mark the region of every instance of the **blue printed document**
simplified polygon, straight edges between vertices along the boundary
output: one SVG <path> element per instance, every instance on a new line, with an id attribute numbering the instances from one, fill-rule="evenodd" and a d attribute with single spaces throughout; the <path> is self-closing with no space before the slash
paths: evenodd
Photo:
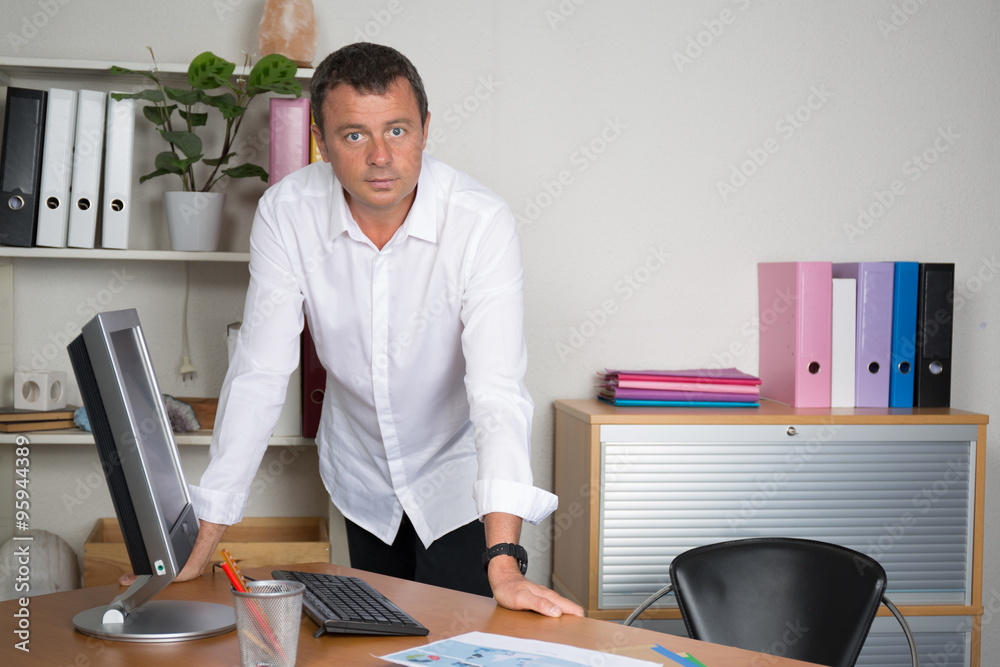
<path id="1" fill-rule="evenodd" d="M 598 663 L 609 667 L 656 667 L 662 663 L 652 662 L 554 643 L 479 632 L 471 632 L 380 657 L 384 660 L 401 665 L 433 665 L 437 667 L 589 667 Z"/>

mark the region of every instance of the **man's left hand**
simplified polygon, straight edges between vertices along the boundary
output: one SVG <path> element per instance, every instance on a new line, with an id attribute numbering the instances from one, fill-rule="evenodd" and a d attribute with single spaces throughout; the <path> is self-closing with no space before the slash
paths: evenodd
<path id="1" fill-rule="evenodd" d="M 492 590 L 497 603 L 506 608 L 514 610 L 531 610 L 550 617 L 558 617 L 564 614 L 584 616 L 582 607 L 551 590 L 529 581 L 521 573 L 514 558 L 505 557 L 492 559 L 489 564 L 488 575 Z"/>

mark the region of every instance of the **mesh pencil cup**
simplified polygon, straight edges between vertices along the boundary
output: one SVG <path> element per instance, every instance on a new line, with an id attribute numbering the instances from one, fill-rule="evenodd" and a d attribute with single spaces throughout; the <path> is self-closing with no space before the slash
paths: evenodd
<path id="1" fill-rule="evenodd" d="M 242 667 L 291 667 L 295 666 L 301 619 L 301 607 L 304 585 L 298 582 L 271 580 L 247 581 L 247 592 L 233 590 L 236 625 Z"/>

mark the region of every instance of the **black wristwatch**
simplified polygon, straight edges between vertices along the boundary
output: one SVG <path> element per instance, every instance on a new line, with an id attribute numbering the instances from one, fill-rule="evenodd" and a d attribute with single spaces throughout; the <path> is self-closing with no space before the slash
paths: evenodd
<path id="1" fill-rule="evenodd" d="M 507 555 L 516 559 L 518 563 L 522 575 L 526 573 L 528 562 L 528 558 L 527 553 L 523 546 L 511 543 L 501 543 L 489 548 L 485 551 L 482 558 L 484 571 L 488 569 L 489 562 L 496 556 Z"/>

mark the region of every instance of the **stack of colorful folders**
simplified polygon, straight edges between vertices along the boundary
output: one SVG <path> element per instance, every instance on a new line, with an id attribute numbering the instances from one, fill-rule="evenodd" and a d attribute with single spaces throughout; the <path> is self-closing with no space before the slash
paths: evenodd
<path id="1" fill-rule="evenodd" d="M 731 368 L 724 369 L 667 370 L 661 371 L 630 371 L 608 370 L 599 375 L 598 399 L 620 406 L 733 407 L 759 407 L 759 378 Z"/>

